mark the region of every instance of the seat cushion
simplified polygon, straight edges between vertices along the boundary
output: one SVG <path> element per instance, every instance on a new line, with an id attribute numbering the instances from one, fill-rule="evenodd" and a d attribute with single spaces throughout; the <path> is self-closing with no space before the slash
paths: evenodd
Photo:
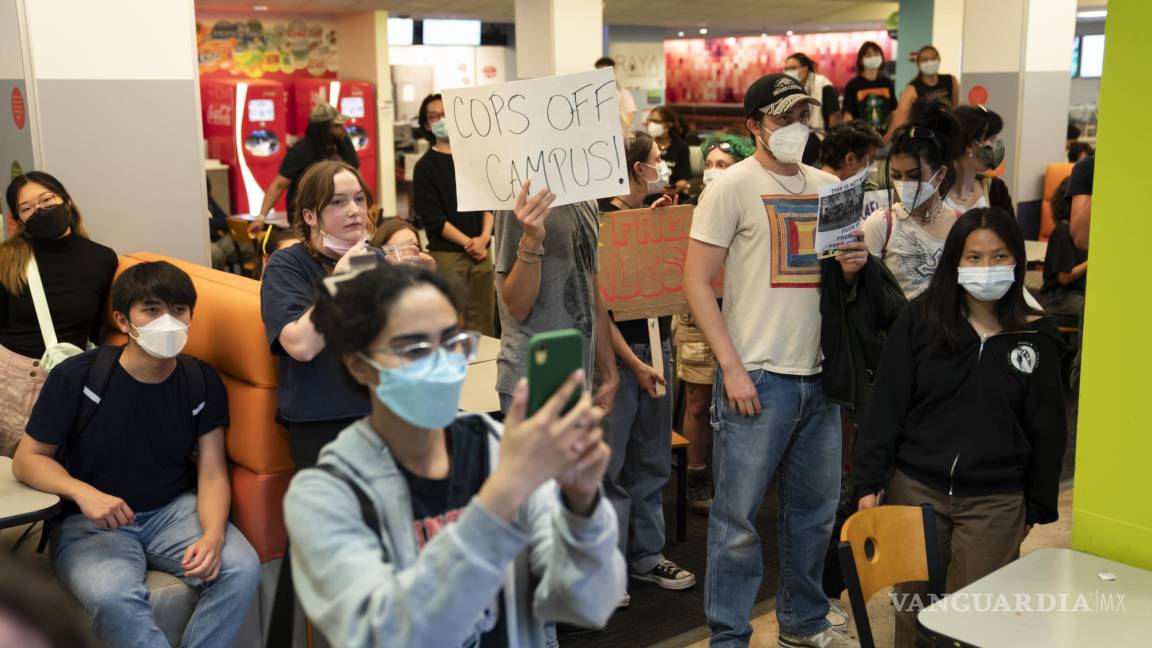
<path id="1" fill-rule="evenodd" d="M 244 534 L 259 556 L 261 564 L 284 556 L 287 540 L 283 514 L 283 499 L 295 470 L 289 470 L 274 474 L 258 474 L 240 466 L 233 465 L 231 469 L 232 501 L 232 521 Z"/>
<path id="2" fill-rule="evenodd" d="M 199 594 L 197 590 L 187 585 L 179 579 L 165 572 L 149 570 L 146 574 L 145 583 L 149 591 L 153 620 L 166 637 L 170 645 L 178 646 L 184 630 L 198 602 Z"/>

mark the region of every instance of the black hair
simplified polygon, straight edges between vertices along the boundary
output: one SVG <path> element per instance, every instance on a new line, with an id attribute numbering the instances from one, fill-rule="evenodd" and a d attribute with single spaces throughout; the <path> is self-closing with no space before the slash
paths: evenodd
<path id="1" fill-rule="evenodd" d="M 683 139 L 685 132 L 685 123 L 678 114 L 667 105 L 660 105 L 653 108 L 650 112 L 658 113 L 664 121 L 665 127 L 669 134 L 678 138 Z"/>
<path id="2" fill-rule="evenodd" d="M 1082 133 L 1080 128 L 1073 123 L 1069 121 L 1067 128 L 1067 140 L 1075 140 L 1079 139 Z"/>
<path id="3" fill-rule="evenodd" d="M 954 178 L 954 161 L 959 153 L 960 124 L 947 105 L 938 99 L 920 97 L 912 106 L 908 122 L 893 133 L 889 155 L 889 177 L 891 158 L 896 155 L 908 155 L 935 169 L 942 167 L 947 168 L 946 176 L 939 189 L 940 197 L 946 196 L 953 182 L 948 178 Z"/>
<path id="4" fill-rule="evenodd" d="M 868 52 L 875 50 L 884 58 L 884 53 L 879 44 L 873 41 L 866 41 L 859 48 L 855 65 L 856 73 L 860 76 L 864 71 L 863 60 L 866 56 Z M 884 75 L 882 66 L 878 71 L 879 75 Z"/>
<path id="5" fill-rule="evenodd" d="M 1029 315 L 1041 314 L 1028 306 L 1023 295 L 1027 258 L 1023 235 L 1015 218 L 1006 210 L 997 207 L 972 209 L 959 218 L 948 234 L 930 285 L 921 300 L 926 328 L 931 336 L 946 350 L 956 352 L 962 349 L 967 328 L 968 309 L 964 289 L 958 284 L 958 269 L 967 240 L 972 233 L 979 229 L 989 229 L 1001 239 L 1015 259 L 1015 277 L 1013 285 L 997 303 L 997 316 L 1003 331 L 1022 330 L 1027 324 Z"/>
<path id="6" fill-rule="evenodd" d="M 0 571 L 4 576 L 0 581 L 0 617 L 5 617 L 28 629 L 49 648 L 96 648 L 101 645 L 91 628 L 88 618 L 80 604 L 38 565 L 16 556 L 0 555 Z"/>
<path id="7" fill-rule="evenodd" d="M 635 175 L 634 167 L 637 162 L 646 163 L 655 140 L 646 132 L 638 130 L 633 132 L 632 137 L 627 143 L 625 147 L 625 154 L 629 178 L 639 180 Z"/>
<path id="8" fill-rule="evenodd" d="M 929 43 L 928 45 L 925 45 L 918 50 L 917 51 L 917 59 L 919 59 L 921 54 L 926 51 L 931 51 L 936 54 L 937 58 L 941 58 L 939 50 Z"/>
<path id="9" fill-rule="evenodd" d="M 34 183 L 42 186 L 59 197 L 69 207 L 73 214 L 73 226 L 77 219 L 78 213 L 71 197 L 64 185 L 54 176 L 45 172 L 33 170 L 13 177 L 6 189 L 6 202 L 13 219 L 21 223 L 18 212 L 18 193 L 24 186 Z"/>
<path id="10" fill-rule="evenodd" d="M 997 113 L 988 109 L 982 105 L 959 105 L 953 109 L 953 113 L 960 125 L 960 131 L 958 140 L 961 148 L 965 147 L 974 142 L 981 141 L 997 136 L 1002 132 L 1004 124 L 1001 116 Z"/>
<path id="11" fill-rule="evenodd" d="M 787 57 L 788 58 L 795 59 L 804 67 L 808 69 L 811 74 L 817 72 L 818 64 L 804 53 L 800 52 L 796 52 Z"/>
<path id="12" fill-rule="evenodd" d="M 332 121 L 309 122 L 301 142 L 310 147 L 313 154 L 313 159 L 326 159 L 337 155 L 338 147 L 337 137 L 332 134 Z"/>
<path id="13" fill-rule="evenodd" d="M 1086 154 L 1090 156 L 1094 155 L 1094 148 L 1089 144 L 1085 142 L 1073 142 L 1068 149 L 1068 162 L 1073 163 L 1079 161 L 1082 155 Z"/>
<path id="14" fill-rule="evenodd" d="M 1065 197 L 1067 193 L 1067 189 L 1070 182 L 1070 176 L 1064 178 L 1048 199 L 1051 210 L 1052 218 L 1054 223 L 1066 222 L 1070 220 L 1071 205 Z"/>
<path id="15" fill-rule="evenodd" d="M 130 267 L 120 274 L 111 288 L 111 304 L 113 312 L 119 312 L 127 317 L 133 305 L 154 300 L 170 306 L 184 305 L 193 311 L 197 300 L 197 294 L 193 283 L 188 274 L 171 263 L 165 261 L 142 262 Z"/>
<path id="16" fill-rule="evenodd" d="M 869 149 L 878 148 L 884 145 L 880 134 L 870 125 L 865 121 L 857 119 L 845 124 L 838 125 L 830 130 L 822 143 L 821 152 L 821 164 L 837 170 L 841 169 L 845 158 L 848 153 L 854 153 L 858 159 L 864 157 Z"/>
<path id="17" fill-rule="evenodd" d="M 595 68 L 610 67 L 615 67 L 616 63 L 612 58 L 604 56 L 600 58 L 595 62 L 594 66 Z"/>
<path id="18" fill-rule="evenodd" d="M 311 320 L 318 333 L 324 336 L 327 346 L 340 356 L 366 351 L 386 326 L 395 304 L 404 292 L 412 288 L 428 285 L 436 289 L 447 298 L 458 312 L 462 303 L 455 285 L 440 275 L 426 269 L 405 265 L 391 265 L 381 262 L 374 268 L 362 272 L 354 277 L 338 282 L 335 296 L 323 287 L 319 289 Z"/>
<path id="19" fill-rule="evenodd" d="M 438 93 L 433 93 L 425 97 L 422 102 L 418 112 L 419 136 L 434 144 L 436 139 L 431 132 L 431 127 L 428 123 L 428 108 L 431 103 L 435 101 L 442 101 L 442 95 Z"/>

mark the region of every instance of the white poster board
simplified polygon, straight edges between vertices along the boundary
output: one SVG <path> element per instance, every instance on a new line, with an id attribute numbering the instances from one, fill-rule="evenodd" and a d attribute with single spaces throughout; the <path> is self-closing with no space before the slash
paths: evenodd
<path id="1" fill-rule="evenodd" d="M 462 211 L 512 209 L 523 182 L 531 181 L 533 194 L 547 186 L 556 195 L 555 206 L 624 194 L 629 190 L 615 79 L 610 68 L 575 74 L 518 81 L 488 86 L 443 90 L 443 99 L 455 166 L 458 209 Z"/>

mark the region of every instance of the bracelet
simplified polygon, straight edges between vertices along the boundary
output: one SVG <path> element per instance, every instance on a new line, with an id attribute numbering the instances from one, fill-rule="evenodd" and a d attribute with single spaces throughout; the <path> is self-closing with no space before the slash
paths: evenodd
<path id="1" fill-rule="evenodd" d="M 518 244 L 519 251 L 533 256 L 539 257 L 543 257 L 545 253 L 545 249 L 541 248 L 537 250 L 530 249 L 525 247 L 521 240 Z"/>
<path id="2" fill-rule="evenodd" d="M 542 262 L 542 257 L 532 257 L 530 256 L 526 257 L 520 253 L 524 250 L 520 250 L 522 251 L 518 251 L 516 256 L 518 260 L 524 263 L 529 264 L 538 264 Z"/>

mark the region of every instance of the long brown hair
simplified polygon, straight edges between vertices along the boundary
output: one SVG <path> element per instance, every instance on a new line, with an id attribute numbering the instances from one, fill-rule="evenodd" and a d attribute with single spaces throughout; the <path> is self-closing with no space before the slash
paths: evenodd
<path id="1" fill-rule="evenodd" d="M 377 247 L 383 247 L 396 234 L 405 230 L 411 231 L 417 238 L 417 246 L 423 248 L 420 244 L 419 233 L 409 222 L 399 217 L 393 217 L 384 219 L 371 238 L 370 245 Z"/>
<path id="2" fill-rule="evenodd" d="M 290 212 L 291 223 L 305 246 L 314 257 L 322 253 L 314 246 L 312 228 L 303 217 L 304 210 L 313 212 L 319 224 L 321 211 L 331 203 L 334 193 L 334 176 L 346 170 L 354 175 L 366 197 L 367 203 L 367 212 L 365 216 L 366 229 L 370 235 L 373 231 L 375 224 L 372 217 L 373 195 L 362 177 L 356 168 L 342 161 L 324 160 L 312 164 L 305 172 L 299 181 L 293 205 Z"/>
<path id="3" fill-rule="evenodd" d="M 68 208 L 71 216 L 69 225 L 71 232 L 81 237 L 88 238 L 88 234 L 82 223 L 80 211 L 63 185 L 58 179 L 47 173 L 39 171 L 30 171 L 12 179 L 6 190 L 6 202 L 15 225 L 15 229 L 9 238 L 0 243 L 0 284 L 12 295 L 21 294 L 25 288 L 27 266 L 32 256 L 32 249 L 29 238 L 25 232 L 24 222 L 20 219 L 17 204 L 19 191 L 28 184 L 38 184 L 59 197 Z"/>

